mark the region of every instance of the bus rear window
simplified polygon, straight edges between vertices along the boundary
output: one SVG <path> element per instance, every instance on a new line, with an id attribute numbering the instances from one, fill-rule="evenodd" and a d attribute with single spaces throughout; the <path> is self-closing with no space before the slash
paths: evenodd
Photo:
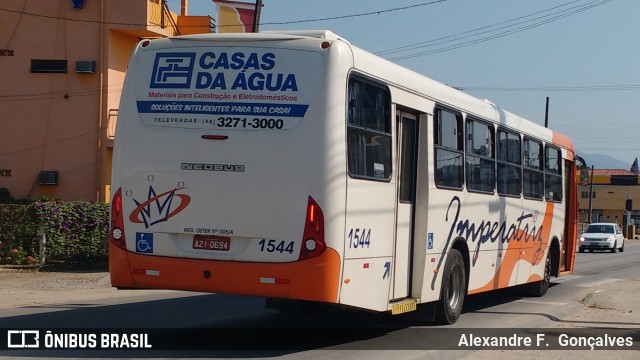
<path id="1" fill-rule="evenodd" d="M 347 103 L 348 107 L 347 130 L 349 174 L 353 177 L 375 180 L 388 181 L 391 175 L 391 149 L 390 96 L 389 91 L 386 87 L 357 78 L 351 78 L 349 82 Z"/>

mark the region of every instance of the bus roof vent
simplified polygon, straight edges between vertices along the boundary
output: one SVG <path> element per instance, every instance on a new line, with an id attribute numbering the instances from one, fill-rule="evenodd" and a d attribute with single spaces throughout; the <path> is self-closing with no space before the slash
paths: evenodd
<path id="1" fill-rule="evenodd" d="M 309 37 L 330 40 L 341 40 L 347 42 L 347 40 L 328 30 L 282 30 L 280 31 L 261 31 L 261 33 L 279 34 L 286 35 L 292 35 L 304 37 Z"/>
<path id="2" fill-rule="evenodd" d="M 491 106 L 495 109 L 497 109 L 497 107 L 494 103 L 487 99 L 483 99 L 483 101 L 487 104 Z"/>

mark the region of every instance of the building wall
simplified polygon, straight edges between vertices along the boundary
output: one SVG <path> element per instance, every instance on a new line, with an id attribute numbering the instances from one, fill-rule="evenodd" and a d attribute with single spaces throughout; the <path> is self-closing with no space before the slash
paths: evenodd
<path id="1" fill-rule="evenodd" d="M 626 225 L 626 212 L 625 207 L 627 199 L 631 199 L 633 205 L 632 218 L 636 219 L 640 219 L 640 186 L 636 185 L 631 185 L 627 186 L 621 185 L 593 185 L 593 195 L 591 204 L 592 212 L 598 215 L 600 221 L 608 221 L 615 222 L 621 225 Z M 588 199 L 589 186 L 579 186 L 579 202 L 580 216 L 579 220 L 582 222 L 588 222 L 589 197 Z"/>
<path id="2" fill-rule="evenodd" d="M 161 0 L 86 0 L 82 9 L 74 9 L 70 0 L 2 0 L 0 21 L 0 188 L 7 188 L 13 198 L 33 198 L 44 196 L 68 201 L 79 200 L 109 201 L 109 193 L 112 141 L 108 133 L 112 111 L 118 108 L 123 81 L 132 50 L 141 38 L 169 36 L 175 33 L 170 27 L 160 28 L 162 14 L 176 19 L 177 15 L 162 13 Z M 32 59 L 67 60 L 67 73 L 32 73 L 30 69 Z M 40 171 L 58 171 L 58 185 L 37 184 Z M 75 64 L 79 60 L 95 61 L 95 74 L 76 73 Z"/>
<path id="3" fill-rule="evenodd" d="M 7 187 L 14 198 L 46 196 L 70 200 L 81 199 L 95 199 L 98 148 L 95 146 L 98 133 L 97 125 L 99 80 L 97 74 L 80 74 L 75 72 L 75 60 L 98 60 L 100 41 L 97 35 L 100 24 L 92 21 L 100 18 L 96 1 L 88 2 L 83 10 L 73 9 L 70 2 L 60 0 L 44 1 L 4 0 L 2 6 L 15 12 L 0 11 L 0 44 L 13 51 L 13 56 L 0 57 L 1 98 L 0 103 L 0 169 L 11 169 L 11 177 L 0 177 L 0 187 Z M 32 59 L 67 60 L 67 73 L 31 73 L 30 68 Z M 37 185 L 39 171 L 59 171 L 59 185 Z M 44 14 L 50 17 L 20 14 L 25 4 L 24 13 Z M 90 21 L 75 21 L 67 19 L 78 19 Z"/>

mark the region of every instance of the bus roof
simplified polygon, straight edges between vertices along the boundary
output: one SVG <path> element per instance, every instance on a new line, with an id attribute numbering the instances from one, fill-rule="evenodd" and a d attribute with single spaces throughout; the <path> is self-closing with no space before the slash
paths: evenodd
<path id="1" fill-rule="evenodd" d="M 221 33 L 186 35 L 169 38 L 166 40 L 191 40 L 210 41 L 214 40 L 229 41 L 265 40 L 310 39 L 318 39 L 343 42 L 352 49 L 356 68 L 381 76 L 386 81 L 396 86 L 423 96 L 427 95 L 434 101 L 442 105 L 456 108 L 466 113 L 489 119 L 510 128 L 521 130 L 536 135 L 574 152 L 574 147 L 570 139 L 566 136 L 546 128 L 535 122 L 524 118 L 497 106 L 489 100 L 478 98 L 463 91 L 430 78 L 424 74 L 416 72 L 351 44 L 348 40 L 329 30 L 275 30 L 256 33 Z"/>

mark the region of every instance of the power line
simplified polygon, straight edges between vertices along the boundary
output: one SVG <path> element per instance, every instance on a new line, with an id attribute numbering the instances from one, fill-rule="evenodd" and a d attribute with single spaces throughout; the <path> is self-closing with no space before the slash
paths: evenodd
<path id="1" fill-rule="evenodd" d="M 565 9 L 549 14 L 506 26 L 499 27 L 495 29 L 483 31 L 468 35 L 464 35 L 488 28 L 528 17 L 554 9 L 572 4 L 577 1 L 574 1 L 539 12 L 530 14 L 522 17 L 467 31 L 453 35 L 405 46 L 401 48 L 386 50 L 388 54 L 413 50 L 421 48 L 441 45 L 447 45 L 442 47 L 434 49 L 392 58 L 388 60 L 403 60 L 428 55 L 444 52 L 488 41 L 538 27 L 551 22 L 603 5 L 614 0 L 597 0 L 589 3 L 576 6 Z M 458 41 L 488 33 L 493 33 L 501 30 L 506 30 L 494 34 L 467 41 L 460 42 Z M 384 51 L 377 54 L 386 53 Z M 445 44 L 452 43 L 450 46 Z M 439 40 L 450 39 L 445 41 Z"/>
<path id="2" fill-rule="evenodd" d="M 24 0 L 22 8 L 19 15 L 18 19 L 5 48 L 8 49 L 10 48 L 10 45 L 16 33 L 21 21 L 26 7 L 27 1 L 28 0 Z"/>
<path id="3" fill-rule="evenodd" d="M 484 26 L 477 28 L 454 34 L 433 39 L 412 44 L 389 49 L 380 51 L 374 53 L 381 56 L 426 47 L 438 41 L 457 37 L 458 36 L 475 32 L 481 30 L 487 29 L 495 26 L 504 24 L 512 22 L 539 14 L 543 13 L 559 8 L 578 2 L 583 0 L 574 0 L 574 1 L 533 13 L 508 20 L 489 25 Z M 478 34 L 486 33 L 482 32 Z M 453 40 L 461 39 L 457 38 Z"/>
<path id="4" fill-rule="evenodd" d="M 40 93 L 29 95 L 28 94 L 5 98 L 0 98 L 0 103 L 7 102 L 33 101 L 42 100 L 47 100 L 55 98 L 57 96 L 76 96 L 74 97 L 96 95 L 102 92 L 98 89 L 94 90 L 84 91 L 67 92 L 63 91 L 54 91 L 47 93 Z M 122 87 L 104 91 L 108 94 L 122 92 Z"/>
<path id="5" fill-rule="evenodd" d="M 640 84 L 621 84 L 617 85 L 600 85 L 578 86 L 554 86 L 532 87 L 485 87 L 463 86 L 454 86 L 458 89 L 465 91 L 492 91 L 496 92 L 505 91 L 509 92 L 520 91 L 564 92 L 597 91 L 635 91 L 640 90 Z"/>
<path id="6" fill-rule="evenodd" d="M 311 19 L 277 22 L 268 22 L 260 23 L 260 25 L 278 25 L 302 23 L 314 22 L 343 19 L 375 15 L 404 10 L 446 2 L 447 0 L 436 0 L 429 2 L 394 8 L 374 11 L 363 13 Z M 18 13 L 22 15 L 27 15 L 51 19 L 74 21 L 78 22 L 117 25 L 134 26 L 147 26 L 147 24 L 137 23 L 107 22 L 96 20 L 91 20 L 72 18 L 54 16 L 14 10 L 4 8 L 0 8 L 0 11 L 4 11 L 14 13 Z M 193 26 L 200 26 L 198 25 L 190 25 Z"/>
<path id="7" fill-rule="evenodd" d="M 0 153 L 0 157 L 17 153 L 34 150 L 38 149 L 45 148 L 50 145 L 53 145 L 77 139 L 85 136 L 90 135 L 94 136 L 98 132 L 100 132 L 108 129 L 108 127 L 102 127 L 100 128 L 80 133 L 75 135 L 49 142 L 46 142 L 42 144 L 30 147 Z"/>
<path id="8" fill-rule="evenodd" d="M 322 21 L 344 19 L 349 18 L 383 14 L 384 13 L 399 11 L 425 6 L 432 5 L 448 1 L 449 0 L 438 0 L 430 2 L 389 9 L 373 11 L 364 13 L 354 14 L 338 16 L 310 19 L 289 21 L 277 22 L 265 22 L 259 25 L 280 25 L 301 23 L 316 22 Z"/>

